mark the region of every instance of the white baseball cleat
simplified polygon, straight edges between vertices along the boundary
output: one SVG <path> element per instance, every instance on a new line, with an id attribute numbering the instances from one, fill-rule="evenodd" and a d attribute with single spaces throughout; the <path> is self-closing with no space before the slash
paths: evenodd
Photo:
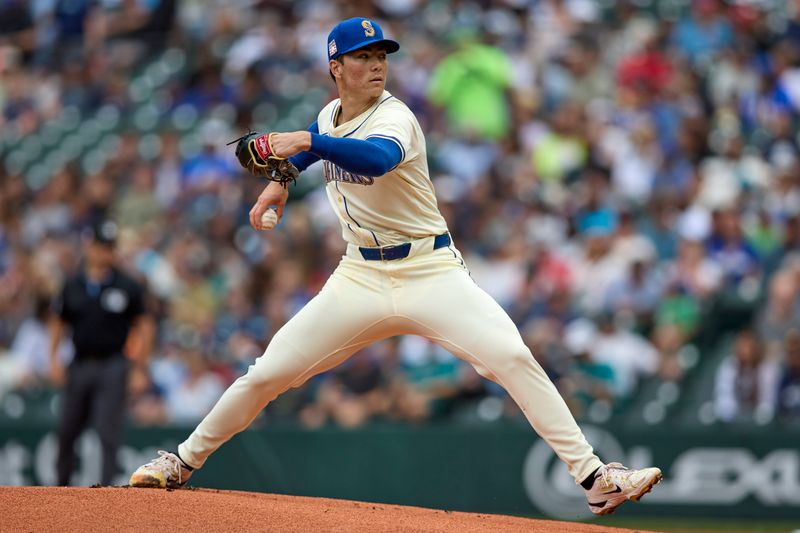
<path id="1" fill-rule="evenodd" d="M 585 491 L 589 507 L 594 515 L 603 515 L 612 513 L 619 506 L 627 500 L 637 501 L 652 489 L 662 478 L 662 473 L 659 468 L 653 467 L 636 470 L 629 469 L 619 463 L 609 463 L 600 468 L 595 474 L 592 488 Z"/>
<path id="2" fill-rule="evenodd" d="M 168 488 L 172 489 L 181 488 L 188 480 L 193 472 L 191 471 L 176 454 L 161 450 L 158 451 L 159 457 L 138 468 L 132 475 L 129 482 L 129 486 L 136 487 L 159 488 Z"/>

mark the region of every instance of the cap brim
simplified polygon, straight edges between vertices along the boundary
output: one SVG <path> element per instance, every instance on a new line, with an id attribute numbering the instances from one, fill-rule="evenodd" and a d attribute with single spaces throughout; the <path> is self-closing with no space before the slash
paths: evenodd
<path id="1" fill-rule="evenodd" d="M 396 41 L 389 39 L 375 39 L 375 40 L 358 43 L 357 45 L 348 49 L 339 52 L 334 58 L 363 48 L 377 44 L 383 45 L 387 53 L 395 53 L 400 49 L 400 45 Z"/>

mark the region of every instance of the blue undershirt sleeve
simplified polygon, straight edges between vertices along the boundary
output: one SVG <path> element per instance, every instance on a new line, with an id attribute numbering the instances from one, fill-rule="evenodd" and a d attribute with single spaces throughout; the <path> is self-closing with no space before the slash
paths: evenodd
<path id="1" fill-rule="evenodd" d="M 301 172 L 307 169 L 312 164 L 318 161 L 320 157 L 308 151 L 303 151 L 287 159 Z M 316 120 L 309 126 L 308 130 L 313 135 L 319 133 L 318 124 Z"/>
<path id="2" fill-rule="evenodd" d="M 343 169 L 354 174 L 372 177 L 381 176 L 401 163 L 403 152 L 401 147 L 396 141 L 380 137 L 372 137 L 366 140 L 333 137 L 311 133 L 311 152 L 320 158 L 331 162 Z"/>

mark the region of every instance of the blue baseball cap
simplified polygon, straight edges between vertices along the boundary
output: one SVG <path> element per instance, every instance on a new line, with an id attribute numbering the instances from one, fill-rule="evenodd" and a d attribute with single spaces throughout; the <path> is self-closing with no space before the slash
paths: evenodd
<path id="1" fill-rule="evenodd" d="M 384 38 L 381 27 L 372 20 L 360 17 L 355 17 L 341 22 L 332 29 L 328 37 L 328 59 L 334 59 L 342 55 L 373 44 L 382 44 L 388 53 L 393 53 L 399 50 L 400 46 L 396 41 Z"/>

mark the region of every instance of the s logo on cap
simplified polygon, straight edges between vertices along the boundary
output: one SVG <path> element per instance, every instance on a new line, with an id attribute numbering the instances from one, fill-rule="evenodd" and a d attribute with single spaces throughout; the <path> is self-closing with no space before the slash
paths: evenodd
<path id="1" fill-rule="evenodd" d="M 375 30 L 372 25 L 371 21 L 367 20 L 363 20 L 361 24 L 364 29 L 364 33 L 366 37 L 371 37 L 375 35 Z"/>
<path id="2" fill-rule="evenodd" d="M 332 60 L 340 56 L 374 44 L 380 45 L 388 53 L 393 53 L 398 51 L 400 47 L 396 41 L 384 38 L 382 29 L 377 22 L 361 17 L 354 17 L 338 23 L 331 31 L 327 38 L 328 52 L 328 59 Z"/>

